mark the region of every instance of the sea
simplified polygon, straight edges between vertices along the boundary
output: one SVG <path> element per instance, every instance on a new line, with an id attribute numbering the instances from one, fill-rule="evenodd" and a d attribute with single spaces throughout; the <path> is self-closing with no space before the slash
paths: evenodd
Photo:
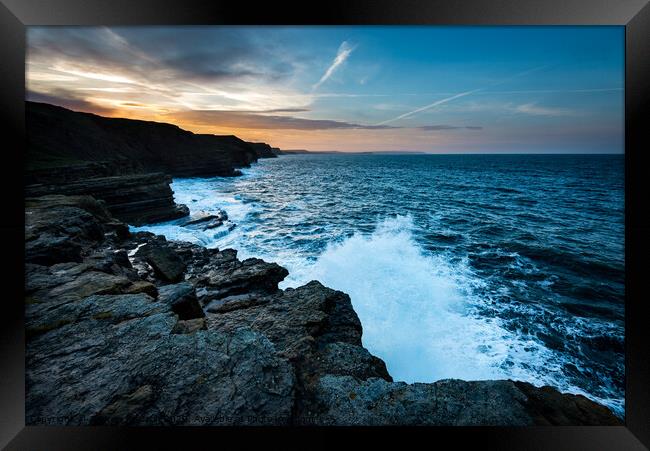
<path id="1" fill-rule="evenodd" d="M 582 394 L 611 408 L 619 416 L 624 417 L 624 275 L 624 155 L 444 155 L 406 154 L 306 154 L 261 160 L 236 178 L 177 178 L 172 185 L 176 202 L 186 204 L 194 217 L 224 210 L 230 219 L 224 226 L 209 230 L 183 225 L 184 219 L 135 228 L 208 247 L 237 249 L 239 258 L 257 257 L 279 263 L 291 272 L 279 287 L 297 287 L 314 279 L 348 294 L 363 326 L 363 346 L 385 361 L 389 372 L 396 381 L 427 382 L 450 378 L 469 380 L 506 379 L 526 381 L 538 386 L 550 385 L 564 392 Z"/>

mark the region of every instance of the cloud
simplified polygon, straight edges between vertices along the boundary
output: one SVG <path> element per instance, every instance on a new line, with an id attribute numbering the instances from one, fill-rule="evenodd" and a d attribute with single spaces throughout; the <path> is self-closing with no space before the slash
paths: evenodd
<path id="1" fill-rule="evenodd" d="M 573 111 L 565 108 L 559 108 L 547 107 L 539 106 L 534 103 L 527 103 L 515 107 L 515 111 L 521 113 L 532 115 L 541 116 L 572 116 L 576 114 Z"/>
<path id="2" fill-rule="evenodd" d="M 351 129 L 382 130 L 400 128 L 384 125 L 366 125 L 326 119 L 309 119 L 287 116 L 270 115 L 246 112 L 217 110 L 195 110 L 169 114 L 170 122 L 178 121 L 191 123 L 195 125 L 210 125 L 222 127 L 253 129 L 280 129 L 303 130 L 335 130 Z"/>
<path id="3" fill-rule="evenodd" d="M 440 125 L 426 125 L 424 126 L 416 127 L 417 129 L 427 131 L 431 131 L 454 130 L 461 129 L 476 130 L 481 130 L 484 128 L 481 126 L 462 126 Z"/>
<path id="4" fill-rule="evenodd" d="M 463 129 L 474 130 L 481 130 L 480 126 L 427 125 L 416 127 L 408 127 L 384 125 L 371 125 L 327 119 L 313 119 L 301 118 L 289 115 L 278 115 L 278 113 L 294 113 L 311 111 L 307 108 L 279 108 L 259 111 L 247 110 L 197 110 L 169 111 L 159 110 L 158 120 L 179 124 L 188 123 L 194 125 L 239 129 L 268 130 L 379 130 L 414 129 L 426 131 L 438 131 Z M 27 91 L 27 100 L 58 105 L 76 111 L 80 111 L 110 116 L 119 115 L 119 107 L 147 108 L 150 106 L 139 102 L 129 101 L 115 102 L 115 108 L 99 105 L 80 96 L 78 92 L 61 89 L 57 89 L 47 93 Z"/>
<path id="5" fill-rule="evenodd" d="M 75 96 L 105 107 L 115 107 L 126 101 L 135 101 L 152 106 L 150 111 L 195 109 L 200 110 L 249 110 L 288 113 L 312 104 L 315 98 L 311 93 L 295 89 L 294 79 L 303 70 L 306 60 L 300 49 L 287 52 L 288 35 L 267 28 L 231 27 L 118 27 L 114 28 L 92 27 L 30 27 L 27 32 L 28 51 L 26 61 L 27 86 L 30 91 L 45 93 L 58 89 L 78 91 Z"/>
<path id="6" fill-rule="evenodd" d="M 70 92 L 66 90 L 56 90 L 49 93 L 27 92 L 27 100 L 37 102 L 52 104 L 76 111 L 80 111 L 98 114 L 101 115 L 109 115 L 115 111 L 111 108 L 103 107 L 75 96 Z"/>
<path id="7" fill-rule="evenodd" d="M 282 116 L 263 114 L 256 112 L 205 110 L 207 111 L 187 111 L 169 114 L 170 121 L 188 122 L 197 125 L 202 125 L 263 130 L 270 129 L 311 130 L 344 130 L 348 129 L 365 130 L 382 130 L 415 129 L 426 131 L 438 131 L 463 129 L 472 130 L 483 130 L 482 126 L 428 125 L 416 127 L 407 127 L 383 125 L 369 125 L 326 119 L 309 119 L 290 116 Z"/>
<path id="8" fill-rule="evenodd" d="M 270 36 L 266 39 L 258 39 L 259 35 L 254 35 L 244 28 L 224 27 L 122 27 L 113 28 L 92 27 L 30 27 L 27 34 L 28 58 L 29 62 L 66 61 L 89 67 L 98 67 L 107 72 L 129 73 L 133 78 L 153 82 L 183 78 L 192 81 L 221 81 L 248 78 L 275 80 L 290 76 L 295 69 L 295 61 L 286 52 L 282 52 Z"/>
<path id="9" fill-rule="evenodd" d="M 271 109 L 259 111 L 240 111 L 243 112 L 268 113 L 283 113 L 302 112 L 306 112 L 311 110 L 308 108 L 278 108 L 276 109 Z"/>
<path id="10" fill-rule="evenodd" d="M 343 41 L 339 48 L 336 56 L 330 65 L 321 78 L 313 87 L 314 90 L 321 86 L 324 82 L 328 80 L 340 65 L 341 65 L 348 59 L 355 47 L 351 47 L 347 42 L 348 41 Z"/>

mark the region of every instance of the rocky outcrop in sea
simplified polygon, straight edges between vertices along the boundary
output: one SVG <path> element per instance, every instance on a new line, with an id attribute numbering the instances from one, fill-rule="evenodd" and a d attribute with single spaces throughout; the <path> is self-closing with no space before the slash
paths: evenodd
<path id="1" fill-rule="evenodd" d="M 347 295 L 314 281 L 294 289 L 278 290 L 278 285 L 289 273 L 281 266 L 255 258 L 239 260 L 234 249 L 208 249 L 185 242 L 174 242 L 147 232 L 131 233 L 127 225 L 114 217 L 109 208 L 111 204 L 87 195 L 45 195 L 26 199 L 25 218 L 26 424 L 97 425 L 604 425 L 622 424 L 607 408 L 579 395 L 563 394 L 554 389 L 508 380 L 486 381 L 443 380 L 431 383 L 408 384 L 392 380 L 383 361 L 361 346 L 362 326 Z"/>

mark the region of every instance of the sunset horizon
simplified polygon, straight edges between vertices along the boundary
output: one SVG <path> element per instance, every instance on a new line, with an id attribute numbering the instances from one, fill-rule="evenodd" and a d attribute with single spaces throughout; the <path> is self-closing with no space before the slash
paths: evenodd
<path id="1" fill-rule="evenodd" d="M 266 142 L 277 148 L 348 152 L 406 151 L 432 153 L 623 153 L 623 51 L 619 27 L 292 27 L 34 27 L 29 29 L 26 69 L 27 99 L 105 116 L 170 123 L 199 134 L 234 135 L 247 141 Z"/>

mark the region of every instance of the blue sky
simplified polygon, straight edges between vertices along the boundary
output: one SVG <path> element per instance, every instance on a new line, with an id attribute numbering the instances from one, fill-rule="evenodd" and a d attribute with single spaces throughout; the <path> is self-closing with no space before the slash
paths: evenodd
<path id="1" fill-rule="evenodd" d="M 355 151 L 378 150 L 415 150 L 439 153 L 559 153 L 623 153 L 624 113 L 624 27 L 420 27 L 358 26 L 354 27 L 31 27 L 28 31 L 27 78 L 28 98 L 99 114 L 171 122 L 200 133 L 235 134 L 247 140 L 261 140 L 283 148 Z"/>

